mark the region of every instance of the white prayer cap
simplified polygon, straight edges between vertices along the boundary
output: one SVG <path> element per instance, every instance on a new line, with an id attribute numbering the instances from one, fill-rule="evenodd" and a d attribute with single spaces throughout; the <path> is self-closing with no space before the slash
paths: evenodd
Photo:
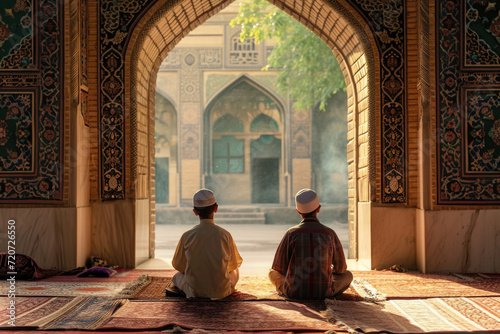
<path id="1" fill-rule="evenodd" d="M 196 207 L 207 207 L 212 205 L 216 203 L 215 195 L 214 194 L 211 190 L 207 189 L 199 189 L 193 196 L 193 206 Z"/>
<path id="2" fill-rule="evenodd" d="M 295 197 L 296 205 L 297 210 L 301 213 L 309 213 L 315 211 L 320 205 L 320 203 L 316 192 L 310 189 L 303 189 L 296 193 Z"/>

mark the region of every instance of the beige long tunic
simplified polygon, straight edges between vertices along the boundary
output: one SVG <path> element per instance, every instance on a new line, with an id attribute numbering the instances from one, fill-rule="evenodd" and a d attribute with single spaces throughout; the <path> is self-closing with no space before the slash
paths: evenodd
<path id="1" fill-rule="evenodd" d="M 224 298 L 233 292 L 233 288 L 230 281 L 230 272 L 240 267 L 243 261 L 238 251 L 235 243 L 230 233 L 221 227 L 215 224 L 214 219 L 202 219 L 199 224 L 184 233 L 178 243 L 172 262 L 173 267 L 181 273 L 183 273 L 185 282 L 189 285 L 190 289 L 185 289 L 187 297 L 220 298 Z"/>

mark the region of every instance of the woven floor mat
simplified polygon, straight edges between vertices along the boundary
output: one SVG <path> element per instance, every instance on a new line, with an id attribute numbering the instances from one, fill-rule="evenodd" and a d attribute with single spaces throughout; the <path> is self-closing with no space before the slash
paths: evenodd
<path id="1" fill-rule="evenodd" d="M 131 301 L 118 310 L 107 323 L 98 329 L 115 330 L 119 329 L 128 330 L 141 330 L 162 329 L 168 326 L 176 325 L 188 329 L 194 328 L 207 330 L 226 331 L 238 330 L 243 331 L 325 331 L 329 330 L 336 331 L 342 331 L 339 327 L 330 323 L 316 310 L 304 304 L 278 300 L 274 301 L 230 301 L 226 302 L 212 301 L 179 301 L 165 302 L 143 301 Z"/>
<path id="2" fill-rule="evenodd" d="M 398 333 L 420 333 L 440 331 L 454 331 L 458 332 L 479 331 L 492 331 L 500 329 L 500 297 L 475 297 L 473 298 L 437 298 L 400 300 L 391 300 L 377 303 L 342 301 L 326 301 L 327 309 L 326 316 L 330 321 L 347 330 L 353 331 L 361 329 L 365 333 L 382 331 Z"/>
<path id="3" fill-rule="evenodd" d="M 360 271 L 353 273 L 355 281 L 366 286 L 371 287 L 373 293 L 388 299 L 428 298 L 451 297 L 493 297 L 500 296 L 500 279 L 495 279 L 485 278 L 478 275 L 444 274 L 424 274 L 416 272 L 399 273 L 391 271 Z M 377 300 L 382 300 L 385 298 L 380 298 Z"/>

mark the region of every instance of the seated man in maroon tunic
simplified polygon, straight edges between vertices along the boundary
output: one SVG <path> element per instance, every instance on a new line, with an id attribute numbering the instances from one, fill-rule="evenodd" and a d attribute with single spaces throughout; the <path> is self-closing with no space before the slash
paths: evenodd
<path id="1" fill-rule="evenodd" d="M 295 198 L 297 211 L 303 219 L 299 224 L 287 230 L 277 249 L 273 263 L 269 273 L 269 277 L 279 293 L 290 299 L 322 299 L 326 297 L 333 297 L 340 294 L 348 288 L 353 279 L 352 273 L 348 270 L 342 246 L 336 233 L 330 228 L 320 223 L 317 217 L 321 207 L 317 194 L 312 189 L 303 189 L 297 193 Z"/>

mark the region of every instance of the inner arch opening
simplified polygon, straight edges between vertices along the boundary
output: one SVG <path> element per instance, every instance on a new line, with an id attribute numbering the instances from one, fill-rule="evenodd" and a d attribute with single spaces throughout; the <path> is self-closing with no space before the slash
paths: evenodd
<path id="1" fill-rule="evenodd" d="M 366 50 L 371 47 L 360 40 L 355 29 L 345 18 L 326 5 L 320 8 L 310 8 L 309 12 L 316 10 L 324 13 L 311 20 L 312 16 L 296 13 L 302 13 L 286 3 L 276 2 L 277 5 L 310 27 L 328 43 L 338 58 L 346 79 L 347 91 L 346 107 L 348 118 L 348 156 L 349 172 L 348 217 L 351 242 L 349 252 L 350 257 L 357 257 L 357 227 L 356 204 L 359 200 L 357 190 L 360 183 L 369 183 L 369 172 L 359 173 L 363 168 L 368 171 L 370 159 L 366 148 L 360 160 L 359 147 L 360 128 L 363 128 L 368 138 L 369 112 L 368 76 Z M 153 131 L 138 131 L 145 127 L 139 115 L 150 115 L 154 110 L 155 101 L 152 87 L 156 86 L 156 76 L 164 58 L 168 54 L 170 58 L 180 60 L 180 66 L 191 66 L 202 58 L 194 52 L 181 59 L 173 52 L 173 48 L 183 36 L 202 20 L 218 11 L 229 3 L 222 2 L 209 9 L 201 16 L 189 4 L 181 1 L 177 6 L 167 5 L 159 6 L 154 17 L 144 23 L 141 33 L 138 37 L 132 54 L 130 111 L 133 119 L 138 119 L 136 137 L 131 139 L 132 148 L 140 140 L 139 136 L 148 136 L 153 139 Z M 204 176 L 202 172 L 204 161 L 194 158 L 198 149 L 197 155 L 201 158 L 205 138 L 199 141 L 201 130 L 199 126 L 177 120 L 178 136 L 186 135 L 187 141 L 178 143 L 178 160 L 186 159 L 187 164 L 178 170 L 186 172 L 198 169 L 198 173 L 191 173 L 198 182 L 197 188 L 204 185 Z M 165 23 L 172 22 L 175 11 L 184 11 L 188 19 L 180 34 L 168 34 L 170 27 Z M 141 155 L 151 157 L 154 150 L 150 144 L 149 148 L 138 147 L 137 156 L 129 162 L 133 178 L 139 179 L 143 176 L 137 173 Z M 193 188 L 179 181 L 178 201 L 176 207 L 189 207 Z M 190 82 L 178 82 L 177 87 L 195 95 L 197 86 Z M 287 182 L 284 206 L 290 205 L 293 192 L 293 182 Z M 150 256 L 154 257 L 154 220 L 150 220 Z M 200 112 L 189 99 L 185 103 L 191 107 L 191 114 L 178 114 L 179 118 L 192 117 Z M 291 129 L 291 124 L 287 124 L 288 120 L 283 118 L 282 137 Z M 151 212 L 155 211 L 153 190 L 155 182 L 151 182 Z M 324 18 L 322 28 L 318 29 L 318 17 Z M 278 161 L 278 170 L 286 172 L 285 168 Z M 150 130 L 154 124 L 150 120 L 146 126 Z M 153 68 L 153 70 L 144 72 L 144 67 Z M 361 143 L 368 147 L 368 139 Z M 360 115 L 364 115 L 360 124 Z M 340 50 L 336 45 L 343 45 Z M 298 136 L 298 144 L 302 137 Z M 182 148 L 188 148 L 187 153 Z M 151 116 L 145 118 L 152 120 Z M 204 56 L 204 60 L 210 59 Z M 130 126 L 134 127 L 131 121 Z"/>

